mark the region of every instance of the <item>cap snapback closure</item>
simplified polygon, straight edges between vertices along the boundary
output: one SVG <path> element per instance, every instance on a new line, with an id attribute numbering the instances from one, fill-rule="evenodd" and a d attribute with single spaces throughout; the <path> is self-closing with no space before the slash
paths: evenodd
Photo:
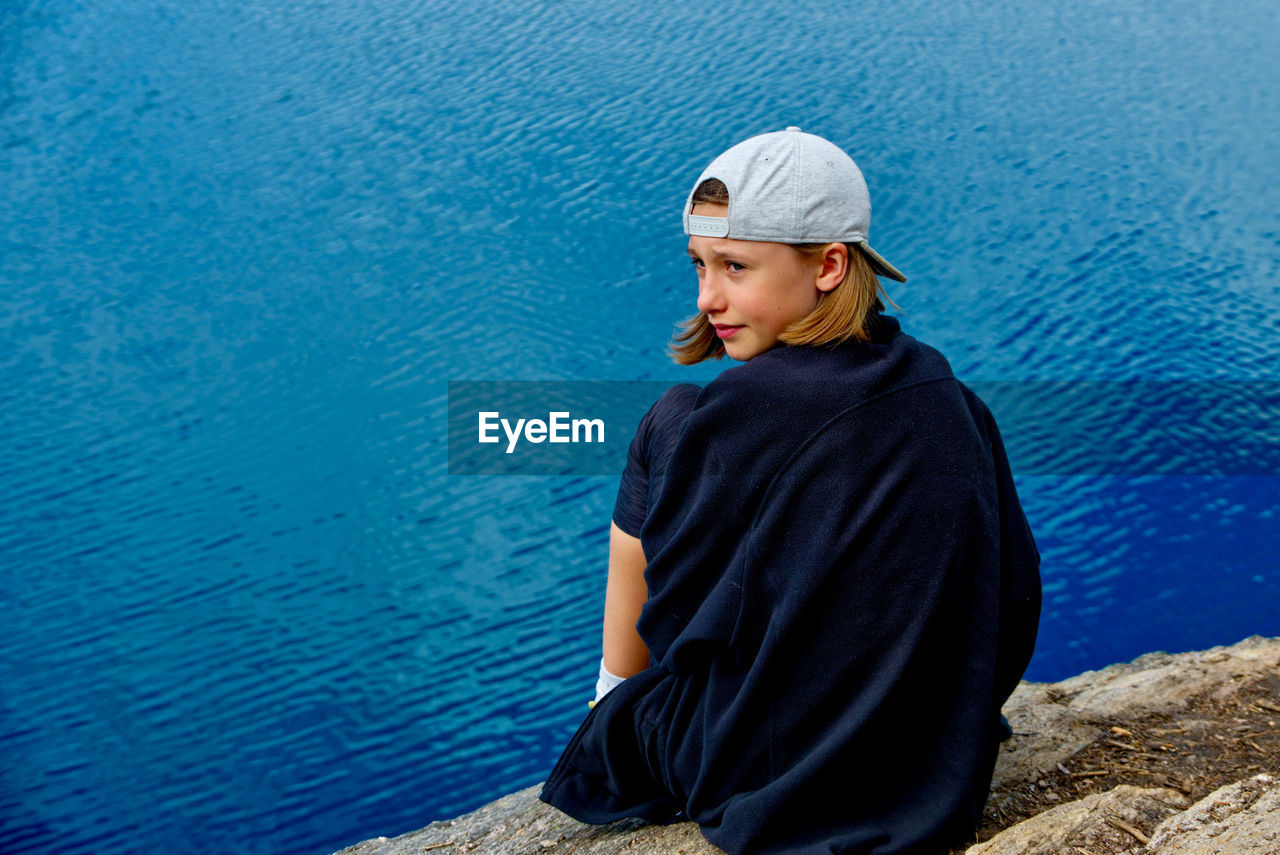
<path id="1" fill-rule="evenodd" d="M 703 216 L 689 214 L 687 232 L 691 235 L 711 237 L 726 237 L 729 232 L 728 218 Z"/>

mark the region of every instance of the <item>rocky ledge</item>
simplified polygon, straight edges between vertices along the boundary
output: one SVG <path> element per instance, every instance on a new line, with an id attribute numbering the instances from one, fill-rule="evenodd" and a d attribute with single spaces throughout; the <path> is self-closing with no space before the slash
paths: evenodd
<path id="1" fill-rule="evenodd" d="M 1254 636 L 1231 646 L 1175 655 L 1155 653 L 1052 684 L 1023 682 L 1003 708 L 1015 735 L 1003 743 L 982 825 L 971 841 L 948 855 L 1280 855 L 1280 639 Z M 502 798 L 467 815 L 394 838 L 375 838 L 345 849 L 338 855 L 413 855 L 435 853 L 617 855 L 709 855 L 720 851 L 706 842 L 695 825 L 653 826 L 630 820 L 602 827 L 584 825 L 539 802 L 536 786 Z"/>

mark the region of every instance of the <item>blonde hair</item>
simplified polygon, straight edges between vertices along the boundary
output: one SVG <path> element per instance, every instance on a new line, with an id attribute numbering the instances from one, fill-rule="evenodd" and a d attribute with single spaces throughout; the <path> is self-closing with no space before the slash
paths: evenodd
<path id="1" fill-rule="evenodd" d="M 884 301 L 898 308 L 885 291 L 865 255 L 856 244 L 846 244 L 849 261 L 844 279 L 833 290 L 820 293 L 817 306 L 806 316 L 790 325 L 779 335 L 779 341 L 786 345 L 831 346 L 853 339 L 867 341 L 866 323 L 869 316 L 884 309 Z M 709 359 L 719 359 L 725 355 L 724 346 L 704 311 L 680 324 L 668 350 L 678 364 L 691 365 Z M 729 197 L 727 187 L 718 179 L 708 179 L 699 185 L 692 198 L 692 204 L 703 202 L 728 205 Z M 791 244 L 792 248 L 810 261 L 818 261 L 829 244 Z"/>

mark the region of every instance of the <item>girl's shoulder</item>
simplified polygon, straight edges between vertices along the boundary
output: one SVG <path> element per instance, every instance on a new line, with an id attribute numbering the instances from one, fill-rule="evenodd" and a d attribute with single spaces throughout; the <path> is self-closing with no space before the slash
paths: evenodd
<path id="1" fill-rule="evenodd" d="M 664 391 L 640 420 L 632 445 L 633 454 L 638 449 L 669 448 L 676 442 L 703 389 L 693 383 L 679 383 Z"/>
<path id="2" fill-rule="evenodd" d="M 687 415 L 687 411 L 696 401 L 703 388 L 693 383 L 679 383 L 665 390 L 652 406 L 649 412 L 660 416 L 682 411 Z"/>

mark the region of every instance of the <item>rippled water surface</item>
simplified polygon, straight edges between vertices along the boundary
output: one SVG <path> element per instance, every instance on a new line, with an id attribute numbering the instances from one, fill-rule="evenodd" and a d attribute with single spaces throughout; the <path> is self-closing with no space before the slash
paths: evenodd
<path id="1" fill-rule="evenodd" d="M 18 0 L 0 5 L 0 850 L 11 852 L 321 853 L 456 814 L 543 777 L 584 712 L 596 665 L 607 527 L 616 477 L 449 477 L 445 449 L 447 380 L 709 380 L 722 365 L 677 369 L 662 352 L 673 323 L 694 309 L 678 206 L 705 161 L 744 136 L 796 123 L 845 145 L 864 168 L 875 205 L 872 243 L 911 277 L 893 291 L 906 331 L 939 347 L 966 380 L 1275 381 L 1280 372 L 1280 236 L 1274 130 L 1280 123 L 1280 11 L 1265 0 L 1036 4 L 926 2 L 705 4 L 545 2 L 434 4 L 380 0 L 247 4 Z M 1045 612 L 1031 679 L 1054 679 L 1154 649 L 1184 650 L 1280 632 L 1280 481 L 1272 471 L 1228 476 L 1023 472 L 1018 484 L 1044 557 Z M 1259 413 L 1258 434 L 1279 440 L 1275 411 Z"/>

